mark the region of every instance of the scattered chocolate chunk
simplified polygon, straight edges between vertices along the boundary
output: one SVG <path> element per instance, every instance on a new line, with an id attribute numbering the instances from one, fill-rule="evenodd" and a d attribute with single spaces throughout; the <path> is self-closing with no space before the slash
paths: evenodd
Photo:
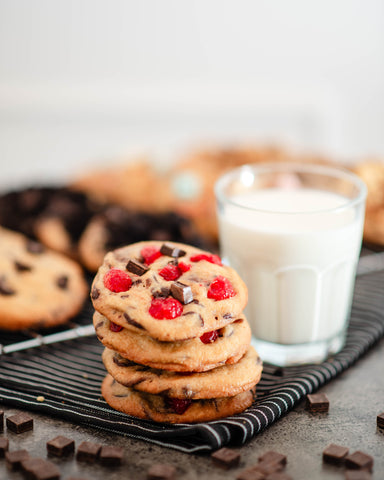
<path id="1" fill-rule="evenodd" d="M 214 464 L 225 469 L 229 469 L 238 466 L 241 457 L 240 453 L 228 448 L 222 448 L 211 454 L 211 457 Z"/>
<path id="2" fill-rule="evenodd" d="M 0 294 L 6 296 L 14 295 L 17 292 L 12 288 L 10 287 L 5 276 L 1 276 L 0 279 Z"/>
<path id="3" fill-rule="evenodd" d="M 8 451 L 9 447 L 9 442 L 8 438 L 2 437 L 0 437 L 0 458 L 4 458 L 6 452 Z"/>
<path id="4" fill-rule="evenodd" d="M 124 451 L 122 448 L 114 446 L 103 446 L 101 449 L 99 458 L 100 458 L 101 463 L 106 466 L 116 466 L 121 465 L 123 458 Z"/>
<path id="5" fill-rule="evenodd" d="M 8 430 L 18 434 L 28 431 L 33 429 L 33 418 L 27 414 L 22 412 L 23 413 L 16 414 L 6 418 L 6 422 Z"/>
<path id="6" fill-rule="evenodd" d="M 192 302 L 193 300 L 193 296 L 192 292 L 191 287 L 184 284 L 180 282 L 174 282 L 171 286 L 171 294 L 176 300 L 180 301 L 184 305 Z"/>
<path id="7" fill-rule="evenodd" d="M 344 461 L 349 452 L 349 448 L 342 446 L 334 444 L 331 444 L 327 446 L 323 452 L 323 462 L 336 465 L 340 465 L 345 462 Z"/>
<path id="8" fill-rule="evenodd" d="M 0 411 L 0 431 L 1 433 L 4 429 L 4 411 Z"/>
<path id="9" fill-rule="evenodd" d="M 26 244 L 26 249 L 29 253 L 36 254 L 40 254 L 44 252 L 44 249 L 43 245 L 38 242 L 32 240 L 28 240 Z"/>
<path id="10" fill-rule="evenodd" d="M 261 461 L 254 467 L 256 468 L 262 473 L 266 476 L 276 472 L 281 472 L 279 471 L 283 470 L 285 465 L 276 461 Z"/>
<path id="11" fill-rule="evenodd" d="M 308 394 L 307 397 L 307 404 L 306 406 L 308 410 L 315 413 L 319 413 L 328 412 L 329 410 L 329 401 L 327 397 L 324 393 L 319 393 L 317 394 Z"/>
<path id="12" fill-rule="evenodd" d="M 100 293 L 99 289 L 98 289 L 94 287 L 91 292 L 91 298 L 94 300 L 96 300 L 98 297 L 99 299 Z"/>
<path id="13" fill-rule="evenodd" d="M 63 275 L 58 278 L 56 283 L 59 288 L 65 290 L 67 289 L 68 285 L 68 280 L 69 282 L 68 276 L 64 275 Z"/>
<path id="14" fill-rule="evenodd" d="M 20 272 L 24 272 L 31 271 L 32 269 L 32 267 L 28 265 L 18 261 L 14 261 L 14 264 L 16 271 Z"/>
<path id="15" fill-rule="evenodd" d="M 147 480 L 175 480 L 176 470 L 172 465 L 166 464 L 156 464 L 151 467 L 150 468 L 147 473 Z"/>
<path id="16" fill-rule="evenodd" d="M 357 451 L 352 454 L 348 455 L 345 459 L 345 464 L 347 468 L 352 469 L 364 469 L 372 472 L 374 460 L 373 457 L 361 451 Z"/>
<path id="17" fill-rule="evenodd" d="M 371 480 L 372 476 L 368 471 L 364 470 L 346 470 L 345 473 L 345 479 L 348 480 Z"/>
<path id="18" fill-rule="evenodd" d="M 141 325 L 141 324 L 134 320 L 126 313 L 123 314 L 123 315 L 127 323 L 139 329 L 144 330 L 146 329 Z"/>
<path id="19" fill-rule="evenodd" d="M 24 450 L 18 450 L 10 452 L 8 450 L 5 454 L 6 463 L 8 468 L 12 470 L 20 470 L 21 466 L 21 462 L 26 459 L 29 458 L 29 454 L 27 450 L 23 449 Z"/>
<path id="20" fill-rule="evenodd" d="M 45 460 L 41 458 L 30 458 L 22 461 L 21 466 L 22 470 L 24 471 L 28 478 L 35 480 L 60 480 L 60 472 L 56 465 L 49 461 Z"/>
<path id="21" fill-rule="evenodd" d="M 149 269 L 147 266 L 137 261 L 131 260 L 129 260 L 127 266 L 126 264 L 126 269 L 130 272 L 137 275 L 141 276 L 146 273 Z"/>
<path id="22" fill-rule="evenodd" d="M 164 255 L 170 256 L 176 258 L 181 257 L 186 255 L 186 252 L 177 247 L 172 245 L 173 244 L 165 243 L 160 247 L 160 252 Z"/>
<path id="23" fill-rule="evenodd" d="M 79 445 L 77 450 L 76 459 L 80 461 L 84 461 L 90 463 L 94 462 L 97 458 L 101 449 L 101 445 L 92 442 L 84 441 Z"/>
<path id="24" fill-rule="evenodd" d="M 236 476 L 236 480 L 265 480 L 266 476 L 266 475 L 259 470 L 257 468 L 257 464 L 256 466 L 250 467 L 242 471 Z"/>
<path id="25" fill-rule="evenodd" d="M 158 290 L 153 289 L 151 292 L 153 297 L 156 298 L 165 298 L 169 297 L 170 293 L 170 289 L 167 287 L 162 287 L 160 288 L 162 289 Z"/>
<path id="26" fill-rule="evenodd" d="M 67 456 L 73 453 L 75 448 L 75 443 L 73 440 L 60 435 L 47 442 L 46 447 L 47 445 L 47 450 L 49 454 L 61 457 Z"/>
<path id="27" fill-rule="evenodd" d="M 258 458 L 259 462 L 265 462 L 278 463 L 282 465 L 286 465 L 287 463 L 287 456 L 278 452 L 272 450 L 266 452 Z"/>
<path id="28" fill-rule="evenodd" d="M 384 412 L 380 414 L 377 417 L 377 426 L 380 428 L 384 428 Z"/>

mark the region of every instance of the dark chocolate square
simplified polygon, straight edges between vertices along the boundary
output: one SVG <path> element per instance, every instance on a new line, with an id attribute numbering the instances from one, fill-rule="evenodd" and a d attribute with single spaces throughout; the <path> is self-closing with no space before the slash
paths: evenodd
<path id="1" fill-rule="evenodd" d="M 242 471 L 236 476 L 236 480 L 265 480 L 266 476 L 266 475 L 259 470 L 258 471 L 257 466 L 253 466 L 246 469 Z"/>
<path id="2" fill-rule="evenodd" d="M 377 417 L 377 426 L 380 428 L 384 428 L 384 412 L 380 414 Z"/>
<path id="3" fill-rule="evenodd" d="M 348 480 L 371 480 L 372 476 L 371 473 L 366 470 L 346 470 L 345 473 L 345 479 Z"/>
<path id="4" fill-rule="evenodd" d="M 334 444 L 330 444 L 324 449 L 323 454 L 323 462 L 336 465 L 340 465 L 344 463 L 344 461 L 347 456 L 349 452 L 349 448 L 342 446 Z"/>
<path id="5" fill-rule="evenodd" d="M 79 445 L 77 450 L 76 459 L 80 461 L 84 461 L 90 463 L 94 462 L 98 457 L 99 453 L 101 449 L 101 445 L 92 442 L 84 441 Z"/>
<path id="6" fill-rule="evenodd" d="M 102 464 L 106 466 L 116 466 L 121 464 L 123 459 L 124 452 L 123 448 L 112 446 L 103 446 L 101 449 L 99 457 Z"/>
<path id="7" fill-rule="evenodd" d="M 271 450 L 266 452 L 258 458 L 259 462 L 265 462 L 278 463 L 282 465 L 286 465 L 287 461 L 287 456 L 278 452 Z"/>
<path id="8" fill-rule="evenodd" d="M 40 458 L 32 458 L 21 461 L 21 467 L 28 479 L 37 480 L 60 480 L 60 472 L 57 466 L 51 462 Z"/>
<path id="9" fill-rule="evenodd" d="M 28 431 L 33 429 L 33 418 L 23 412 L 7 417 L 6 422 L 8 430 L 18 434 Z"/>
<path id="10" fill-rule="evenodd" d="M 190 286 L 186 285 L 181 282 L 174 282 L 171 286 L 171 294 L 175 299 L 179 301 L 183 304 L 188 304 L 192 302 L 193 300 L 193 294 Z"/>
<path id="11" fill-rule="evenodd" d="M 329 401 L 327 397 L 324 393 L 320 393 L 316 394 L 308 394 L 307 397 L 307 406 L 306 404 L 307 410 L 308 410 L 315 413 L 319 413 L 328 412 L 329 410 Z"/>
<path id="12" fill-rule="evenodd" d="M 75 448 L 75 443 L 73 440 L 60 435 L 49 441 L 46 443 L 48 453 L 55 456 L 62 457 L 67 456 L 73 453 Z"/>
<path id="13" fill-rule="evenodd" d="M 233 468 L 239 465 L 240 460 L 241 456 L 240 453 L 232 449 L 226 448 L 222 448 L 211 454 L 211 457 L 214 464 L 222 468 L 227 469 Z"/>
<path id="14" fill-rule="evenodd" d="M 173 245 L 169 243 L 165 243 L 160 247 L 160 252 L 164 255 L 166 255 L 175 258 L 181 257 L 186 255 L 186 252 Z"/>
<path id="15" fill-rule="evenodd" d="M 149 267 L 137 261 L 133 260 L 129 260 L 126 266 L 126 269 L 130 272 L 139 276 L 141 276 L 146 273 L 149 269 Z"/>
<path id="16" fill-rule="evenodd" d="M 364 469 L 372 472 L 374 460 L 373 457 L 361 451 L 357 451 L 352 454 L 348 455 L 345 460 L 345 464 L 347 468 L 352 469 Z"/>
<path id="17" fill-rule="evenodd" d="M 175 480 L 176 470 L 172 465 L 166 464 L 155 464 L 151 467 L 150 467 L 147 473 L 147 480 Z"/>
<path id="18" fill-rule="evenodd" d="M 9 447 L 9 442 L 8 438 L 4 437 L 0 437 L 0 458 L 4 458 L 6 452 L 8 451 Z"/>
<path id="19" fill-rule="evenodd" d="M 5 454 L 6 463 L 8 468 L 12 470 L 19 470 L 21 467 L 21 462 L 26 459 L 29 458 L 29 454 L 27 450 L 23 449 L 24 450 L 18 450 L 10 452 L 8 450 Z"/>

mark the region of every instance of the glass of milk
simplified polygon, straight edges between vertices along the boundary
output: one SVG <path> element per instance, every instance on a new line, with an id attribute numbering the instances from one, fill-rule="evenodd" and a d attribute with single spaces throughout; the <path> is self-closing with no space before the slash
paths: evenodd
<path id="1" fill-rule="evenodd" d="M 235 268 L 248 286 L 249 298 L 245 313 L 252 328 L 253 338 L 252 342 L 264 361 L 281 366 L 319 362 L 343 348 L 351 306 L 356 267 L 361 247 L 366 195 L 366 187 L 359 177 L 342 168 L 305 164 L 271 163 L 245 166 L 231 171 L 220 178 L 215 186 L 219 227 L 220 248 L 224 262 Z"/>

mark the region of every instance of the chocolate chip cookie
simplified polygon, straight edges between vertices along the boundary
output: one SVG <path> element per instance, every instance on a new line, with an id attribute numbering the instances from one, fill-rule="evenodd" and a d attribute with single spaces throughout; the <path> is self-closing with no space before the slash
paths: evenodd
<path id="1" fill-rule="evenodd" d="M 82 270 L 78 264 L 64 256 L 44 248 L 41 244 L 31 240 L 21 234 L 0 227 L 0 329 L 15 330 L 30 328 L 43 328 L 57 326 L 64 323 L 79 312 L 82 307 L 88 292 L 88 286 L 83 276 Z"/>
<path id="2" fill-rule="evenodd" d="M 113 322 L 125 328 L 144 333 L 153 338 L 163 341 L 178 341 L 202 336 L 204 333 L 219 329 L 232 322 L 239 316 L 247 303 L 248 295 L 246 286 L 237 273 L 231 268 L 222 264 L 221 260 L 218 256 L 188 245 L 155 241 L 148 241 L 138 243 L 109 252 L 105 257 L 93 282 L 91 296 L 94 308 Z"/>

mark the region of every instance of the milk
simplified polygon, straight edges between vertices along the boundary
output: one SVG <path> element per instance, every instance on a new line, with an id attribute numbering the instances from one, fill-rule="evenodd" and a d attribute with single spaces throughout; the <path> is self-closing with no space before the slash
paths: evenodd
<path id="1" fill-rule="evenodd" d="M 349 200 L 339 194 L 310 188 L 294 189 L 273 188 L 262 190 L 254 190 L 233 196 L 228 204 L 218 214 L 221 252 L 224 258 L 241 275 L 249 290 L 249 301 L 245 312 L 250 323 L 254 337 L 264 341 L 287 345 L 308 343 L 331 339 L 344 330 L 350 310 L 356 265 L 361 246 L 363 214 L 351 205 L 345 208 Z"/>

